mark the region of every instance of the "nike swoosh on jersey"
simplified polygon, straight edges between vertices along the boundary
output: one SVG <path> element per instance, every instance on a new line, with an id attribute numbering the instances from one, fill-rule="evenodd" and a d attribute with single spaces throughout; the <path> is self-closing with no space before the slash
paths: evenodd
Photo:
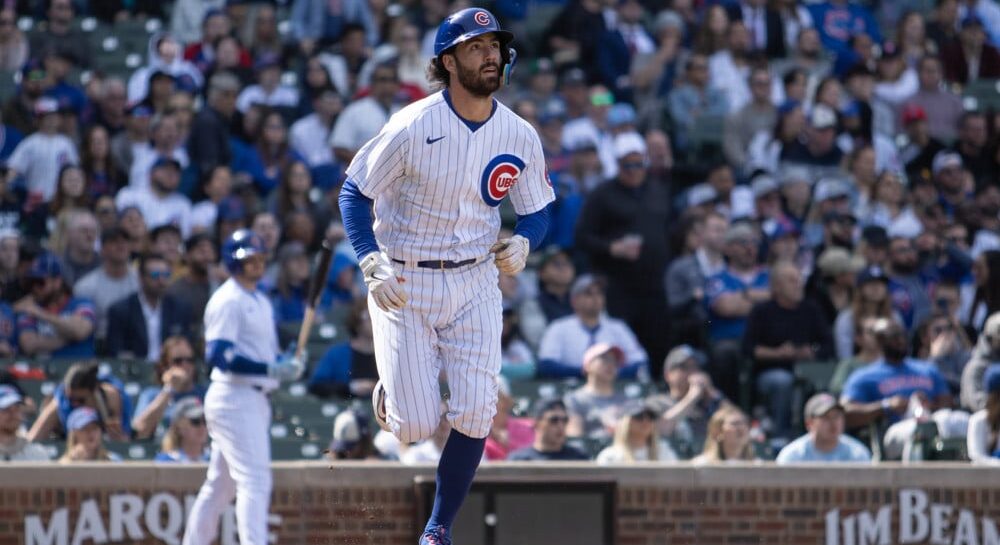
<path id="1" fill-rule="evenodd" d="M 447 135 L 436 138 L 427 137 L 426 142 L 428 144 L 432 144 L 441 140 L 445 138 L 446 136 Z"/>

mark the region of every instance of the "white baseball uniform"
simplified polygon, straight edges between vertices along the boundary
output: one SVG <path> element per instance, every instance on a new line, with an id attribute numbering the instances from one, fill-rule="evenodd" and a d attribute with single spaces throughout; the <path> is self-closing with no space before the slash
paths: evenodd
<path id="1" fill-rule="evenodd" d="M 404 279 L 410 302 L 401 310 L 384 312 L 369 298 L 379 376 L 385 390 L 387 422 L 398 439 L 408 444 L 431 435 L 439 421 L 439 374 L 443 370 L 449 386 L 448 419 L 457 431 L 477 439 L 488 435 L 496 405 L 502 323 L 498 273 L 488 249 L 495 243 L 501 223 L 497 206 L 509 194 L 516 213 L 523 216 L 541 210 L 555 198 L 548 180 L 540 141 L 533 127 L 496 100 L 490 118 L 482 124 L 470 124 L 453 111 L 446 90 L 416 102 L 395 113 L 379 134 L 361 148 L 346 172 L 364 196 L 374 200 L 374 231 L 379 247 Z M 416 262 L 444 260 L 456 262 L 474 259 L 476 263 L 446 270 L 418 267 Z"/>
<path id="2" fill-rule="evenodd" d="M 192 508 L 183 539 L 183 545 L 209 545 L 217 535 L 220 515 L 235 497 L 238 535 L 242 545 L 267 545 L 267 520 L 272 486 L 269 427 L 272 419 L 268 393 L 280 385 L 276 380 L 262 375 L 247 375 L 214 368 L 211 373 L 212 382 L 205 397 L 205 415 L 211 442 L 211 456 L 206 479 Z M 264 293 L 248 291 L 231 278 L 218 288 L 207 304 L 204 316 L 206 342 L 225 341 L 232 343 L 235 354 L 257 362 L 274 363 L 279 351 L 271 303 Z"/>

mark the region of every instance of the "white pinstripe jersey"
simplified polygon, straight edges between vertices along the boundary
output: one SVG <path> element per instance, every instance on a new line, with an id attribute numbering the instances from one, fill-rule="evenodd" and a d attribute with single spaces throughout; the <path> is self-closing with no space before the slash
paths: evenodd
<path id="1" fill-rule="evenodd" d="M 362 147 L 347 170 L 347 177 L 355 183 L 363 194 L 375 201 L 375 234 L 380 247 L 392 258 L 404 260 L 463 260 L 484 256 L 495 241 L 500 225 L 499 204 L 509 194 L 516 214 L 524 215 L 539 211 L 555 198 L 548 179 L 540 139 L 532 126 L 496 100 L 490 118 L 474 131 L 455 112 L 441 91 L 404 108 L 392 116 L 377 136 Z"/>

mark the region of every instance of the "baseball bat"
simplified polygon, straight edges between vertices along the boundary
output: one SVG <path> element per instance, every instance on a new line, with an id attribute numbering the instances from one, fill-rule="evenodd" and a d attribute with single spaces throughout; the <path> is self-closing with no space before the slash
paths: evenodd
<path id="1" fill-rule="evenodd" d="M 315 310 L 324 288 L 332 259 L 333 252 L 331 243 L 328 239 L 324 239 L 317 257 L 317 264 L 310 281 L 306 302 L 306 308 L 303 320 L 300 326 L 296 348 L 296 357 L 301 357 L 306 346 L 315 316 Z"/>

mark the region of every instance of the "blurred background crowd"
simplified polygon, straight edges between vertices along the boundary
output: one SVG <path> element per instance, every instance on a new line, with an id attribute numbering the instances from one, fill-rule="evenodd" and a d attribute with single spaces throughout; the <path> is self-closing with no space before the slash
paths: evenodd
<path id="1" fill-rule="evenodd" d="M 523 274 L 499 280 L 504 299 L 503 385 L 486 457 L 491 460 L 595 459 L 599 463 L 669 460 L 863 461 L 949 459 L 1000 464 L 1000 6 L 993 0 L 495 0 L 486 4 L 517 37 L 519 68 L 499 98 L 538 130 L 556 195 L 548 239 Z M 312 256 L 325 237 L 337 246 L 313 335 L 309 377 L 274 393 L 273 450 L 277 459 L 319 457 L 435 461 L 449 432 L 445 418 L 435 439 L 403 446 L 372 427 L 368 398 L 377 377 L 363 284 L 335 204 L 345 169 L 358 149 L 401 107 L 433 92 L 424 76 L 438 23 L 466 0 L 174 0 L 6 0 L 0 3 L 0 263 L 0 455 L 7 459 L 199 461 L 206 454 L 202 314 L 210 293 L 226 278 L 218 243 L 239 227 L 255 230 L 268 246 L 270 269 L 261 287 L 272 299 L 282 344 L 293 337 L 303 316 Z M 500 209 L 509 228 L 516 216 L 506 203 Z"/>

